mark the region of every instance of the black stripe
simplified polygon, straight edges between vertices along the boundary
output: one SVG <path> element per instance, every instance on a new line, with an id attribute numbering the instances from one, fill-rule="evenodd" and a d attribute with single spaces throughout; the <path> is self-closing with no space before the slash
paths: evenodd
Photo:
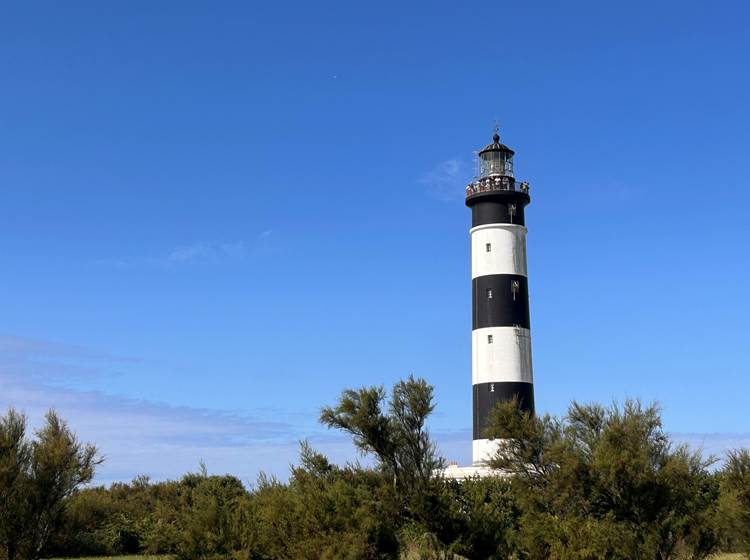
<path id="1" fill-rule="evenodd" d="M 528 294 L 528 282 L 526 277 L 521 275 L 499 274 L 476 277 L 472 282 L 472 309 L 473 329 L 504 326 L 518 326 L 529 329 L 530 325 Z"/>
<path id="2" fill-rule="evenodd" d="M 525 225 L 525 207 L 529 202 L 530 198 L 526 194 L 511 191 L 502 193 L 491 193 L 476 195 L 472 199 L 467 199 L 466 204 L 472 208 L 472 227 L 495 223 L 508 223 Z M 511 211 L 511 205 L 515 205 L 515 210 Z"/>
<path id="3" fill-rule="evenodd" d="M 495 405 L 501 402 L 507 402 L 517 397 L 520 405 L 520 409 L 534 414 L 534 403 L 533 384 L 522 382 L 495 382 L 477 384 L 473 386 L 473 439 L 484 439 L 489 417 Z"/>

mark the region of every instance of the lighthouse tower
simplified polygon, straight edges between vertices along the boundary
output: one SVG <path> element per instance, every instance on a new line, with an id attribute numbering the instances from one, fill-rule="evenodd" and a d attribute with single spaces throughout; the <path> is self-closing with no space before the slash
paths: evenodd
<path id="1" fill-rule="evenodd" d="M 522 410 L 534 412 L 534 405 L 527 273 L 525 208 L 530 202 L 528 182 L 516 182 L 513 172 L 514 151 L 500 142 L 500 136 L 496 131 L 492 142 L 478 153 L 479 167 L 478 178 L 467 186 L 466 193 L 466 204 L 472 211 L 471 244 L 472 303 L 472 378 L 473 400 L 473 464 L 479 468 L 497 450 L 497 443 L 485 438 L 485 432 L 490 412 L 497 403 L 517 399 Z"/>

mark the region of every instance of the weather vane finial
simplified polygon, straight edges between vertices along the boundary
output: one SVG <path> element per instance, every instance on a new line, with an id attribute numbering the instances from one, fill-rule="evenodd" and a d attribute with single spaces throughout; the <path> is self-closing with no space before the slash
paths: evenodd
<path id="1" fill-rule="evenodd" d="M 493 136 L 493 142 L 498 143 L 500 138 L 499 133 L 499 120 L 495 119 L 494 123 Z"/>

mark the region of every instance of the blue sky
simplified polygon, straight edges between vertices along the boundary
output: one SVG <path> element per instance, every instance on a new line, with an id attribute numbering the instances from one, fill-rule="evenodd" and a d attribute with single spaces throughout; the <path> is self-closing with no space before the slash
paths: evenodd
<path id="1" fill-rule="evenodd" d="M 98 480 L 104 482 L 146 473 L 161 478 L 178 476 L 204 458 L 210 469 L 251 479 L 262 469 L 284 477 L 299 439 L 307 437 L 338 460 L 356 457 L 344 439 L 317 426 L 317 411 L 347 387 L 390 383 L 412 372 L 436 386 L 438 408 L 431 426 L 448 458 L 468 462 L 470 455 L 470 327 L 469 213 L 461 192 L 473 173 L 473 152 L 488 142 L 497 119 L 505 142 L 516 150 L 516 175 L 531 182 L 533 200 L 527 215 L 532 330 L 537 404 L 540 411 L 561 414 L 572 399 L 607 402 L 633 396 L 662 403 L 667 430 L 710 451 L 750 442 L 748 357 L 748 204 L 750 8 L 743 2 L 685 2 L 369 3 L 28 2 L 2 6 L 0 31 L 0 409 L 16 405 L 37 421 L 46 407 L 57 407 L 83 438 L 96 441 L 108 458 Z"/>

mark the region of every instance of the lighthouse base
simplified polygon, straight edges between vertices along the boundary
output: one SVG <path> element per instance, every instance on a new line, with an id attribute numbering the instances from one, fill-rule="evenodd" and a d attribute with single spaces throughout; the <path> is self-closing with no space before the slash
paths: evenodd
<path id="1" fill-rule="evenodd" d="M 485 466 L 474 466 L 460 467 L 457 465 L 450 465 L 439 473 L 444 479 L 456 480 L 460 481 L 475 478 L 498 477 L 507 477 L 508 473 L 503 471 Z"/>
<path id="2" fill-rule="evenodd" d="M 478 467 L 483 466 L 492 458 L 497 455 L 502 447 L 504 440 L 498 439 L 476 439 L 472 441 L 472 451 L 473 465 Z"/>

